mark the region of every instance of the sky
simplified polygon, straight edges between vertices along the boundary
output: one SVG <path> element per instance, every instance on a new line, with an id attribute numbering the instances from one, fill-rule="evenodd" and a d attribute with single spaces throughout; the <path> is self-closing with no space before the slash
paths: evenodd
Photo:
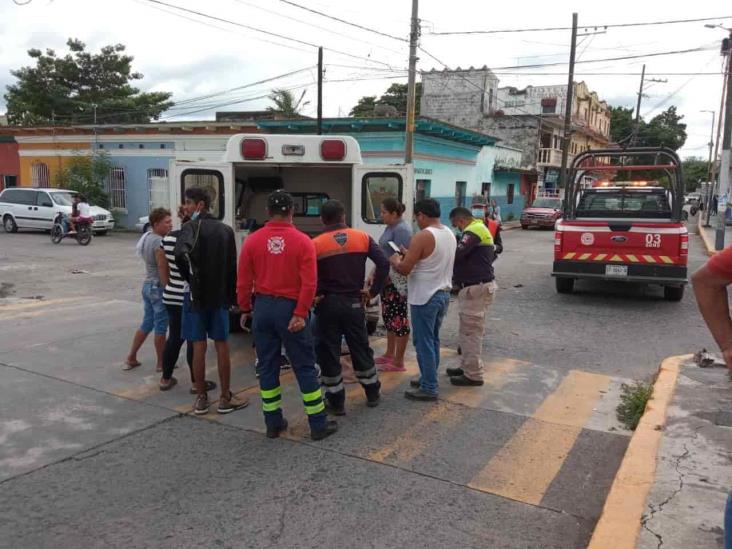
<path id="1" fill-rule="evenodd" d="M 159 0 L 168 6 L 149 0 L 0 0 L 0 91 L 16 80 L 9 72 L 29 63 L 28 48 L 66 50 L 65 42 L 70 36 L 84 41 L 91 51 L 108 44 L 123 43 L 134 58 L 133 69 L 145 75 L 136 85 L 144 91 L 170 91 L 178 104 L 162 117 L 166 120 L 212 120 L 216 110 L 259 110 L 271 105 L 267 96 L 274 87 L 291 88 L 298 98 L 303 94 L 303 114 L 315 116 L 317 96 L 317 44 L 324 47 L 325 78 L 323 104 L 324 116 L 346 116 L 361 95 L 381 95 L 392 82 L 406 83 L 411 0 L 291 0 L 295 3 L 330 16 L 312 13 L 283 0 Z M 502 86 L 566 84 L 572 14 L 578 12 L 579 32 L 575 81 L 583 80 L 612 106 L 635 107 L 642 66 L 645 62 L 647 78 L 664 82 L 647 81 L 640 114 L 647 120 L 674 104 L 684 116 L 688 137 L 680 155 L 707 158 L 713 115 L 702 110 L 719 111 L 723 76 L 719 49 L 725 30 L 704 28 L 707 23 L 732 27 L 732 3 L 721 0 L 700 0 L 688 3 L 616 0 L 610 3 L 575 1 L 501 3 L 482 0 L 420 0 L 421 32 L 418 70 L 424 70 L 487 65 L 496 72 Z M 645 26 L 603 28 L 611 25 L 714 17 L 713 21 Z M 545 28 L 562 27 L 558 30 L 484 34 L 436 34 L 450 32 Z M 606 59 L 702 48 L 702 51 L 610 61 Z M 183 7 L 211 17 L 177 10 L 171 6 Z M 357 28 L 332 18 L 354 23 L 371 30 Z M 0 96 L 0 114 L 6 109 Z M 280 35 L 267 35 L 252 28 Z"/>

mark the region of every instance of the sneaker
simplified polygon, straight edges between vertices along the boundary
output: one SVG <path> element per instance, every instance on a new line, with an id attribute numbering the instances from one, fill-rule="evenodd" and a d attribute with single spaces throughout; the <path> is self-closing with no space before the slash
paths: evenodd
<path id="1" fill-rule="evenodd" d="M 212 391 L 216 389 L 217 388 L 217 384 L 215 382 L 206 380 L 208 381 L 205 381 L 205 391 Z M 192 395 L 196 395 L 197 393 L 195 386 L 193 386 L 189 389 L 189 393 Z"/>
<path id="2" fill-rule="evenodd" d="M 421 382 L 420 378 L 415 378 L 410 380 L 410 386 L 414 388 L 420 388 L 421 386 Z"/>
<path id="3" fill-rule="evenodd" d="M 199 415 L 204 415 L 208 413 L 210 405 L 207 394 L 205 393 L 198 396 L 194 404 L 193 410 L 194 414 Z"/>
<path id="4" fill-rule="evenodd" d="M 325 425 L 322 429 L 314 430 L 311 429 L 311 440 L 316 441 L 322 440 L 335 433 L 338 429 L 337 423 L 332 420 L 328 420 Z"/>
<path id="5" fill-rule="evenodd" d="M 325 399 L 324 402 L 326 413 L 337 416 L 345 416 L 346 412 L 344 406 L 338 407 L 334 406 L 328 399 Z"/>
<path id="6" fill-rule="evenodd" d="M 217 410 L 218 414 L 227 414 L 237 410 L 245 407 L 249 405 L 249 400 L 244 397 L 240 398 L 236 396 L 229 390 L 229 394 L 228 398 L 220 398 Z"/>
<path id="7" fill-rule="evenodd" d="M 404 394 L 405 397 L 411 400 L 426 401 L 435 401 L 439 398 L 437 394 L 429 393 L 425 392 L 420 389 L 407 389 Z"/>
<path id="8" fill-rule="evenodd" d="M 446 374 L 450 377 L 460 376 L 464 374 L 464 373 L 463 369 L 458 367 L 459 368 L 447 368 L 446 370 Z"/>
<path id="9" fill-rule="evenodd" d="M 468 378 L 464 375 L 460 375 L 458 376 L 454 376 L 450 377 L 450 384 L 458 386 L 480 386 L 484 385 L 484 380 L 473 380 Z"/>
<path id="10" fill-rule="evenodd" d="M 161 379 L 159 383 L 159 387 L 160 391 L 167 391 L 169 390 L 177 384 L 177 379 L 174 377 L 172 377 L 168 380 Z"/>
<path id="11" fill-rule="evenodd" d="M 287 420 L 284 417 L 278 427 L 267 427 L 266 434 L 266 438 L 278 438 L 282 432 L 286 430 L 288 426 Z"/>

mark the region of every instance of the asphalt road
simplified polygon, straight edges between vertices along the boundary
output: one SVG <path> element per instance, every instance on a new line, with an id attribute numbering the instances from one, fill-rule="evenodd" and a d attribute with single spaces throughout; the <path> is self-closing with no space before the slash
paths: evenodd
<path id="1" fill-rule="evenodd" d="M 382 375 L 383 405 L 369 410 L 358 386 L 349 386 L 347 414 L 337 435 L 316 444 L 307 437 L 300 398 L 291 375 L 283 375 L 284 409 L 292 425 L 285 440 L 265 439 L 248 335 L 233 337 L 233 388 L 252 399 L 251 407 L 227 416 L 191 417 L 184 365 L 177 373 L 180 385 L 168 394 L 158 392 L 148 343 L 140 370 L 121 372 L 121 364 L 140 315 L 139 291 L 142 269 L 134 255 L 135 234 L 96 238 L 87 249 L 68 241 L 54 247 L 45 234 L 0 235 L 0 517 L 0 547 L 318 547 L 348 544 L 353 547 L 585 547 L 630 435 L 613 418 L 620 383 L 652 375 L 662 357 L 712 346 L 689 291 L 681 303 L 664 302 L 658 289 L 580 284 L 576 295 L 557 295 L 551 278 L 552 232 L 514 230 L 505 234 L 505 252 L 497 264 L 500 291 L 491 315 L 485 343 L 486 385 L 478 389 L 443 386 L 439 404 L 409 403 L 400 395 L 417 366 L 410 355 L 409 374 Z M 443 329 L 443 361 L 455 364 L 455 306 Z M 698 239 L 692 238 L 690 257 L 692 269 L 703 261 Z M 214 376 L 215 360 L 209 356 L 208 369 Z"/>

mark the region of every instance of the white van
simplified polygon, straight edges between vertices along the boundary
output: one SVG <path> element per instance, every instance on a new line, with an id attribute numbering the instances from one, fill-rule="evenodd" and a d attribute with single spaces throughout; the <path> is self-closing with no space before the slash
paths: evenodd
<path id="1" fill-rule="evenodd" d="M 57 213 L 61 212 L 67 215 L 71 215 L 73 197 L 78 193 L 70 190 L 51 188 L 38 189 L 32 188 L 15 187 L 6 189 L 0 193 L 0 216 L 5 232 L 13 233 L 21 229 L 51 230 Z M 90 212 L 94 219 L 92 227 L 95 234 L 104 235 L 114 228 L 114 218 L 111 212 L 97 206 L 91 206 Z"/>
<path id="2" fill-rule="evenodd" d="M 411 219 L 413 198 L 413 171 L 410 165 L 363 165 L 359 143 L 351 136 L 337 136 L 257 134 L 238 134 L 230 138 L 221 162 L 202 162 L 170 161 L 170 206 L 172 212 L 182 203 L 185 190 L 190 187 L 205 187 L 212 196 L 212 213 L 235 230 L 239 247 L 250 231 L 262 226 L 267 219 L 266 198 L 274 190 L 283 189 L 291 194 L 295 200 L 295 226 L 312 237 L 321 232 L 320 207 L 327 199 L 338 199 L 345 205 L 348 224 L 354 228 L 364 230 L 377 241 L 385 227 L 380 218 L 380 204 L 386 197 L 394 197 L 406 205 L 405 219 Z"/>

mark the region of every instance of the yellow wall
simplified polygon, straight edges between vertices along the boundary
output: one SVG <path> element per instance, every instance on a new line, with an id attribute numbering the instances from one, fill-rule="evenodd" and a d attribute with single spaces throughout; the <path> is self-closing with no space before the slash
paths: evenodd
<path id="1" fill-rule="evenodd" d="M 43 162 L 48 166 L 49 174 L 49 182 L 51 186 L 55 186 L 56 176 L 71 159 L 73 156 L 66 156 L 69 151 L 77 151 L 80 155 L 87 151 L 90 151 L 90 143 L 50 143 L 21 143 L 19 146 L 19 153 L 34 151 L 38 151 L 38 154 L 33 154 L 29 156 L 20 156 L 19 161 L 20 163 L 19 186 L 28 187 L 32 186 L 32 165 L 37 162 Z M 48 151 L 64 151 L 64 156 L 51 154 Z"/>

